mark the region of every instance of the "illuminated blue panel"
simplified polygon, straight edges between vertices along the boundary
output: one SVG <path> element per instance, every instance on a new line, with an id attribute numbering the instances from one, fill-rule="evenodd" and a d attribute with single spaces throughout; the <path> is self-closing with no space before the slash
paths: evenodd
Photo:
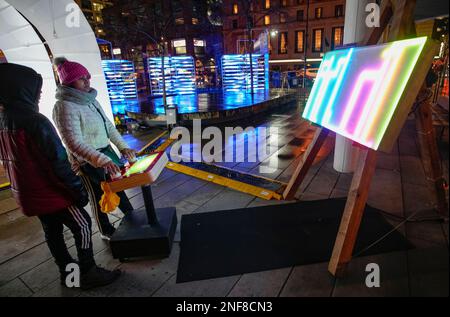
<path id="1" fill-rule="evenodd" d="M 248 53 L 244 55 L 224 55 L 222 58 L 222 83 L 224 92 L 251 92 L 250 58 Z M 252 54 L 253 80 L 253 86 L 255 91 L 269 89 L 269 81 L 268 79 L 269 73 L 268 54 Z"/>
<path id="2" fill-rule="evenodd" d="M 170 57 L 164 57 L 164 71 L 166 90 L 166 94 L 179 94 L 183 95 L 196 93 L 195 70 L 194 58 L 190 56 L 176 56 Z M 155 96 L 161 96 L 163 93 L 162 68 L 162 57 L 152 57 L 148 59 L 148 68 L 151 90 L 151 94 Z"/>
<path id="3" fill-rule="evenodd" d="M 109 96 L 114 114 L 118 114 L 119 113 L 124 114 L 127 103 L 135 101 L 137 98 L 137 90 L 135 70 L 132 62 L 125 60 L 102 60 L 102 67 L 106 79 Z"/>

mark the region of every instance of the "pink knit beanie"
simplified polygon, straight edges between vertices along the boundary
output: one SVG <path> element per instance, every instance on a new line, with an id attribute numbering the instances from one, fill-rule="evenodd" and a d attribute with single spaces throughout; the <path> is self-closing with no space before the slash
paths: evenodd
<path id="1" fill-rule="evenodd" d="M 59 57 L 54 60 L 54 64 L 57 66 L 57 70 L 60 80 L 63 85 L 69 85 L 75 81 L 85 76 L 90 78 L 91 76 L 88 70 L 82 65 L 76 62 L 69 61 L 63 57 Z"/>

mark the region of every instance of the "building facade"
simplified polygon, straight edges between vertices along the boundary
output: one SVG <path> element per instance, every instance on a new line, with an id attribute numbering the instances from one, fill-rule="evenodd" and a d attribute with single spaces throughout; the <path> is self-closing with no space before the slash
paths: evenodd
<path id="1" fill-rule="evenodd" d="M 103 19 L 103 10 L 113 5 L 113 0 L 74 0 L 78 5 L 82 11 L 95 33 L 98 38 L 103 38 L 105 35 L 105 28 L 103 24 L 104 20 Z"/>
<path id="2" fill-rule="evenodd" d="M 319 62 L 324 53 L 335 48 L 343 43 L 345 0 L 224 0 L 224 12 L 223 25 L 224 47 L 225 52 L 229 54 L 244 53 L 249 50 L 249 38 L 254 43 L 261 42 L 261 37 L 266 37 L 270 60 L 271 69 L 280 70 L 293 70 L 302 67 L 305 55 L 310 63 L 315 63 Z"/>
<path id="3" fill-rule="evenodd" d="M 203 0 L 154 0 L 126 1 L 116 0 L 113 6 L 103 11 L 104 18 L 106 22 L 106 39 L 112 42 L 115 48 L 120 48 L 120 57 L 137 61 L 138 65 L 143 64 L 136 60 L 142 58 L 145 65 L 145 57 L 160 56 L 159 44 L 165 43 L 166 55 L 175 56 L 192 56 L 195 60 L 200 86 L 203 84 L 207 85 L 211 80 L 216 81 L 210 75 L 215 72 L 216 60 L 222 55 L 223 49 L 221 26 L 208 18 L 209 5 L 211 1 Z"/>

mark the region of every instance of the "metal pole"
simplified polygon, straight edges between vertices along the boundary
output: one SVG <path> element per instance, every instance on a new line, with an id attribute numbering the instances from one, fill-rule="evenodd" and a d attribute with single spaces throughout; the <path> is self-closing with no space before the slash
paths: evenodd
<path id="1" fill-rule="evenodd" d="M 158 225 L 158 221 L 155 210 L 153 200 L 151 188 L 151 185 L 146 185 L 141 187 L 142 193 L 143 195 L 145 208 L 147 216 L 148 224 L 152 226 L 157 225 Z"/>
<path id="2" fill-rule="evenodd" d="M 303 87 L 305 91 L 306 85 L 306 81 L 307 61 L 307 52 L 308 48 L 309 26 L 309 16 L 310 0 L 307 0 L 306 20 L 305 42 L 304 55 L 304 64 L 303 83 Z"/>
<path id="3" fill-rule="evenodd" d="M 162 46 L 162 53 L 161 60 L 162 60 L 161 64 L 162 70 L 161 68 L 162 73 L 163 91 L 163 105 L 166 113 L 167 107 L 167 97 L 166 90 L 165 71 L 165 46 L 163 41 Z"/>
<path id="4" fill-rule="evenodd" d="M 252 97 L 254 93 L 254 89 L 253 70 L 253 56 L 252 58 L 253 49 L 252 36 L 251 21 L 249 20 L 248 23 L 249 41 L 249 49 L 250 67 L 250 71 L 251 87 L 251 91 Z M 249 19 L 251 19 L 252 19 L 251 15 L 249 15 Z"/>

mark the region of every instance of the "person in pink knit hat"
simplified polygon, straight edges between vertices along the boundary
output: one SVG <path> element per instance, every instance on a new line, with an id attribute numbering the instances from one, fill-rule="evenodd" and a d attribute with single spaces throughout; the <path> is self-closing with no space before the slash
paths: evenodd
<path id="1" fill-rule="evenodd" d="M 101 212 L 99 202 L 103 193 L 100 183 L 105 180 L 108 174 L 113 175 L 120 173 L 121 161 L 109 143 L 114 143 L 125 159 L 134 160 L 136 152 L 127 145 L 115 127 L 106 116 L 96 98 L 98 92 L 90 86 L 90 73 L 83 65 L 63 58 L 58 58 L 54 61 L 60 80 L 60 84 L 57 89 L 56 96 L 57 101 L 53 110 L 53 117 L 63 141 L 69 151 L 73 168 L 81 177 L 89 195 L 92 211 L 103 239 L 109 240 L 115 229 L 109 221 L 107 214 Z M 123 213 L 133 210 L 132 206 L 124 192 L 119 192 L 120 202 L 119 207 Z"/>

